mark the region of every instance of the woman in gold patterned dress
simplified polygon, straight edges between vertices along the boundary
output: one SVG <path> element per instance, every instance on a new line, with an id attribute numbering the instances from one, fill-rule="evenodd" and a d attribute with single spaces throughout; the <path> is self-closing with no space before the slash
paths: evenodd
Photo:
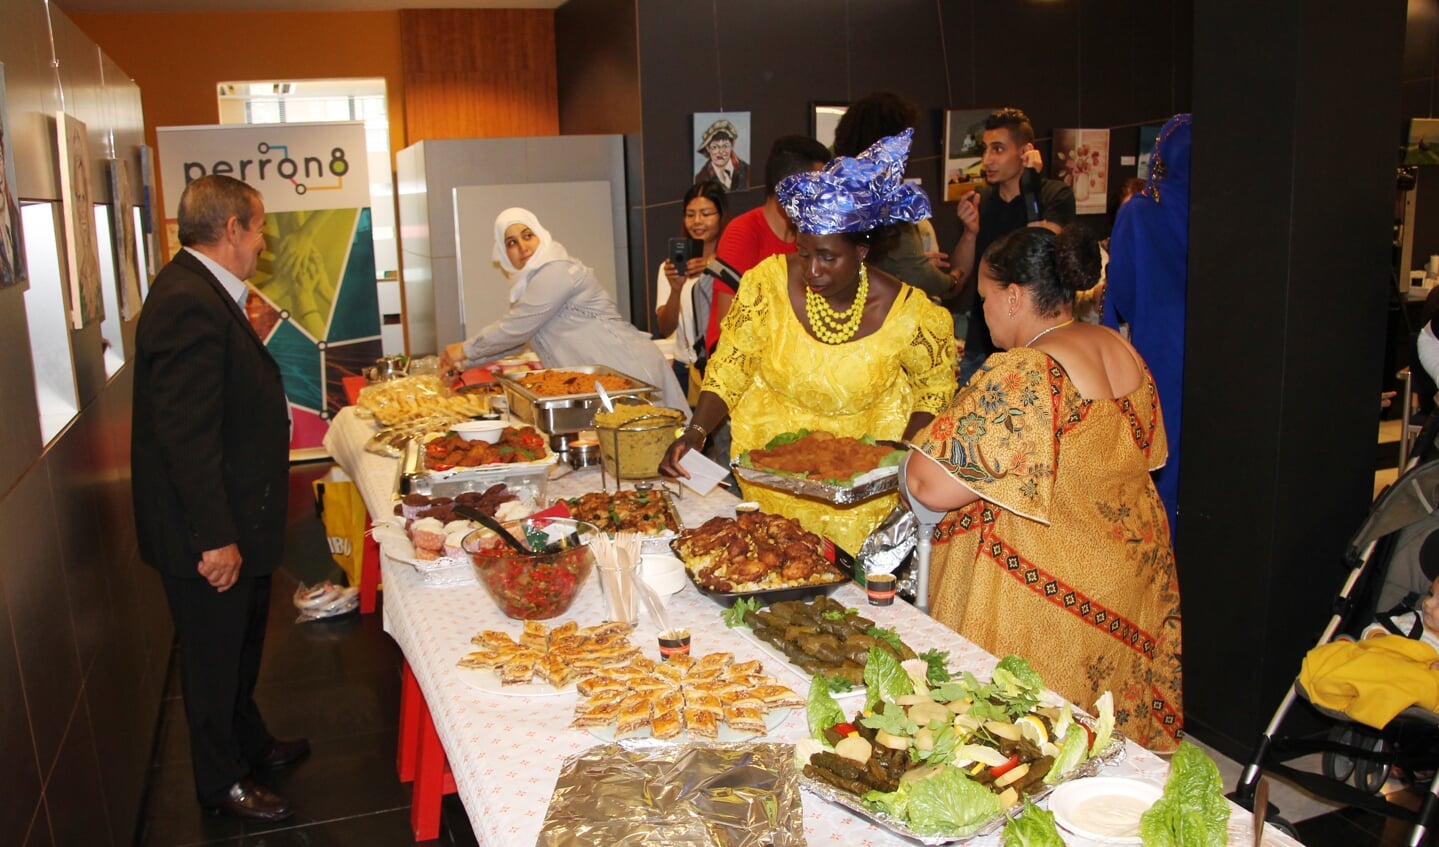
<path id="1" fill-rule="evenodd" d="M 796 254 L 772 256 L 745 274 L 706 372 L 704 386 L 690 426 L 670 448 L 660 469 L 671 476 L 687 476 L 677 461 L 688 449 L 701 449 L 707 434 L 730 414 L 734 455 L 763 446 L 777 434 L 807 428 L 850 437 L 911 438 L 947 403 L 955 390 L 952 327 L 948 313 L 929 302 L 924 293 L 881 271 L 867 267 L 865 261 L 881 244 L 885 227 L 898 220 L 917 221 L 930 213 L 927 196 L 901 180 L 911 131 L 878 142 L 858 158 L 840 157 L 820 171 L 792 176 L 778 184 L 777 195 L 799 230 Z M 893 494 L 843 508 L 753 484 L 744 484 L 744 497 L 760 502 L 762 510 L 794 518 L 807 528 L 852 552 L 898 501 Z"/>
<path id="2" fill-rule="evenodd" d="M 1172 750 L 1182 729 L 1179 594 L 1167 517 L 1149 475 L 1166 461 L 1167 450 L 1157 391 L 1146 366 L 1130 345 L 1110 329 L 1073 321 L 1074 292 L 1092 287 L 1100 274 L 1097 242 L 1071 229 L 1057 235 L 1043 228 L 1025 228 L 993 244 L 980 264 L 979 287 L 986 319 L 1000 348 L 918 438 L 904 469 L 906 493 L 911 502 L 946 514 L 936 532 L 930 579 L 933 616 L 995 655 L 1018 653 L 1031 661 L 1051 688 L 1086 709 L 1105 691 L 1113 691 L 1118 727 L 1149 749 Z"/>

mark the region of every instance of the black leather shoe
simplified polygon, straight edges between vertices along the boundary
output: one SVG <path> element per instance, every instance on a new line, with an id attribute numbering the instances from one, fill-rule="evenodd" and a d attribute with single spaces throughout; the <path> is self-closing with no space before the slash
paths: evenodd
<path id="1" fill-rule="evenodd" d="M 293 815 L 294 811 L 286 799 L 255 783 L 251 777 L 245 777 L 230 787 L 224 799 L 220 804 L 204 806 L 204 811 L 211 815 L 227 814 L 244 819 L 266 822 L 274 822 L 283 820 Z"/>
<path id="2" fill-rule="evenodd" d="M 285 741 L 275 740 L 267 751 L 253 763 L 258 768 L 278 768 L 287 766 L 295 763 L 307 756 L 311 750 L 308 740 L 304 738 Z"/>

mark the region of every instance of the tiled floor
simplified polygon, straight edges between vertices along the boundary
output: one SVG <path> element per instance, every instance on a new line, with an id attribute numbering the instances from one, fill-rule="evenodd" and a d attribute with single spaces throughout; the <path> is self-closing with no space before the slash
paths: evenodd
<path id="1" fill-rule="evenodd" d="M 312 755 L 294 768 L 266 776 L 262 781 L 289 797 L 299 810 L 295 818 L 278 825 L 261 826 L 204 816 L 194 800 L 186 732 L 177 682 L 173 675 L 163 709 L 145 811 L 134 843 L 148 847 L 211 845 L 230 847 L 321 847 L 376 847 L 414 843 L 409 824 L 409 786 L 398 783 L 395 767 L 400 655 L 382 628 L 379 614 L 296 625 L 290 597 L 298 584 L 340 578 L 328 552 L 320 524 L 309 505 L 310 481 L 328 469 L 325 465 L 307 465 L 292 471 L 291 523 L 285 565 L 276 578 L 258 700 L 274 733 L 279 737 L 308 736 L 314 746 Z M 1345 809 L 1316 816 L 1298 823 L 1299 838 L 1310 847 L 1341 847 L 1407 845 L 1409 827 L 1377 815 Z M 445 801 L 442 836 L 435 844 L 472 845 L 476 843 L 463 808 L 453 796 Z M 1276 790 L 1272 794 L 1285 817 L 1320 813 L 1323 808 Z M 1226 774 L 1238 772 L 1238 764 L 1220 762 Z"/>

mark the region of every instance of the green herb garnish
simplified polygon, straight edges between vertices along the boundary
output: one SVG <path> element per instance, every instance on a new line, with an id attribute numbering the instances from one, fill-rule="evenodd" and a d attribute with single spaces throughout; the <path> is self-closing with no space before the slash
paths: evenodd
<path id="1" fill-rule="evenodd" d="M 869 636 L 883 641 L 893 648 L 894 652 L 898 655 L 903 655 L 905 650 L 905 646 L 895 630 L 876 626 L 873 626 L 866 629 L 865 634 Z"/>
<path id="2" fill-rule="evenodd" d="M 746 626 L 744 618 L 748 612 L 757 611 L 761 608 L 761 602 L 756 598 L 740 598 L 729 608 L 722 612 L 722 619 L 727 627 Z"/>
<path id="3" fill-rule="evenodd" d="M 949 652 L 932 649 L 919 654 L 919 658 L 923 659 L 927 664 L 926 679 L 931 686 L 938 686 L 950 681 L 953 677 L 947 667 L 947 663 L 949 656 Z"/>

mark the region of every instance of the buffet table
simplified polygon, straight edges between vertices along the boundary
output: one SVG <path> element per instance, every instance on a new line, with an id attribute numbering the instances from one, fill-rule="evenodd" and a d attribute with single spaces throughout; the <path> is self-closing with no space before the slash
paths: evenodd
<path id="1" fill-rule="evenodd" d="M 412 566 L 380 555 L 384 625 L 405 656 L 407 694 L 402 704 L 401 777 L 416 779 L 416 838 L 433 838 L 438 832 L 438 790 L 450 781 L 461 798 L 479 843 L 493 845 L 533 844 L 542 827 L 549 801 L 565 758 L 603 742 L 590 732 L 568 728 L 578 694 L 521 697 L 487 690 L 455 664 L 474 648 L 469 639 L 483 628 L 519 634 L 519 623 L 504 617 L 478 584 L 443 587 L 428 586 Z M 951 666 L 987 677 L 997 659 L 903 602 L 887 607 L 868 606 L 863 592 L 851 583 L 835 591 L 835 599 L 896 630 L 915 648 L 949 650 Z M 324 444 L 358 485 L 373 517 L 390 516 L 397 462 L 363 451 L 374 427 L 346 408 L 335 418 Z M 722 651 L 733 653 L 737 661 L 768 658 L 756 646 L 723 626 L 718 605 L 688 586 L 665 600 L 670 617 L 691 630 L 693 656 Z M 805 793 L 805 834 L 810 844 L 902 845 L 913 844 L 839 807 Z M 715 515 L 733 516 L 734 497 L 720 488 L 703 498 L 687 490 L 675 503 L 686 525 L 694 526 Z M 1105 769 L 1106 775 L 1137 777 L 1162 785 L 1168 768 L 1164 761 L 1130 741 L 1123 759 Z M 554 622 L 599 623 L 604 613 L 593 573 L 569 611 Z M 597 467 L 570 473 L 549 483 L 549 497 L 573 496 L 602 487 Z M 793 741 L 808 735 L 803 709 L 794 709 L 768 737 Z M 650 658 L 658 658 L 656 625 L 645 612 L 632 639 Z M 1252 845 L 1251 816 L 1235 805 L 1229 828 L 1230 844 Z M 765 670 L 804 696 L 809 680 L 772 662 Z M 1268 845 L 1293 845 L 1297 842 L 1271 829 L 1264 840 Z M 971 844 L 998 845 L 997 834 L 974 839 Z M 432 741 L 406 739 L 413 726 Z M 1096 843 L 1066 835 L 1069 845 Z"/>

